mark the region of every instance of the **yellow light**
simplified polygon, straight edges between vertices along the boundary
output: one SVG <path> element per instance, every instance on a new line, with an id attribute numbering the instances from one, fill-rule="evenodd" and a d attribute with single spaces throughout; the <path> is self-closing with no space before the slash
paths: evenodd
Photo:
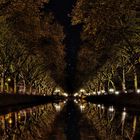
<path id="1" fill-rule="evenodd" d="M 111 112 L 115 111 L 114 110 L 113 106 L 111 106 L 111 108 L 110 106 L 108 110 Z"/>
<path id="2" fill-rule="evenodd" d="M 115 91 L 115 95 L 119 95 L 119 91 Z"/>
<path id="3" fill-rule="evenodd" d="M 9 82 L 12 80 L 9 78 L 6 80 Z"/>
<path id="4" fill-rule="evenodd" d="M 74 97 L 78 96 L 78 93 L 76 93 L 75 92 Z"/>
<path id="5" fill-rule="evenodd" d="M 85 92 L 85 90 L 84 89 L 80 89 L 80 92 Z"/>
<path id="6" fill-rule="evenodd" d="M 110 90 L 109 88 L 109 92 L 113 93 L 115 91 L 112 87 Z"/>
<path id="7" fill-rule="evenodd" d="M 105 90 L 101 90 L 101 93 L 105 93 Z"/>
<path id="8" fill-rule="evenodd" d="M 22 119 L 21 118 L 20 114 L 18 114 L 18 120 Z"/>
<path id="9" fill-rule="evenodd" d="M 82 112 L 85 107 L 84 105 L 80 105 L 80 109 Z"/>
<path id="10" fill-rule="evenodd" d="M 8 122 L 9 124 L 13 124 L 11 123 L 13 122 L 11 118 L 10 118 Z"/>

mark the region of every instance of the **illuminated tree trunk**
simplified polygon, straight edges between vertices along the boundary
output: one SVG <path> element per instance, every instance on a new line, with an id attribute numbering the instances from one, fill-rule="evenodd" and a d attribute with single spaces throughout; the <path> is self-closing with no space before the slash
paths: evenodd
<path id="1" fill-rule="evenodd" d="M 137 122 L 137 118 L 138 117 L 134 116 L 133 123 L 133 127 L 131 139 L 133 140 L 133 139 L 135 135 Z"/>
<path id="2" fill-rule="evenodd" d="M 24 79 L 23 81 L 23 92 L 25 95 L 26 91 L 26 83 Z"/>
<path id="3" fill-rule="evenodd" d="M 136 70 L 135 66 L 133 67 L 134 71 L 134 87 L 135 93 L 137 91 L 138 87 L 138 79 Z"/>
<path id="4" fill-rule="evenodd" d="M 109 80 L 108 81 L 108 93 L 110 88 L 110 82 L 111 84 L 111 89 L 112 87 L 115 91 L 116 88 L 114 83 L 111 79 Z"/>
<path id="5" fill-rule="evenodd" d="M 14 81 L 14 94 L 18 93 L 17 92 L 17 81 L 15 76 Z"/>
<path id="6" fill-rule="evenodd" d="M 126 89 L 126 85 L 125 74 L 125 70 L 123 65 L 122 79 L 122 90 L 124 93 Z"/>
<path id="7" fill-rule="evenodd" d="M 29 90 L 30 96 L 32 93 L 32 85 L 30 85 Z"/>
<path id="8" fill-rule="evenodd" d="M 125 75 L 125 71 L 124 60 L 124 56 L 121 56 L 122 69 L 122 91 L 125 92 L 126 88 L 126 84 Z"/>
<path id="9" fill-rule="evenodd" d="M 5 87 L 5 75 L 6 74 L 2 73 L 1 80 L 1 93 L 4 93 Z"/>

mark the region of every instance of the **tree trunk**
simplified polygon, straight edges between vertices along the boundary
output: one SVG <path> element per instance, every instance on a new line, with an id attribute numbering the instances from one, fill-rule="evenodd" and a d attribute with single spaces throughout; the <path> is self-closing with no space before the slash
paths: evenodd
<path id="1" fill-rule="evenodd" d="M 137 92 L 138 86 L 138 79 L 136 71 L 136 68 L 134 66 L 134 88 L 135 92 Z"/>
<path id="2" fill-rule="evenodd" d="M 30 95 L 32 95 L 32 85 L 30 85 L 29 90 Z"/>
<path id="3" fill-rule="evenodd" d="M 124 93 L 126 89 L 126 85 L 125 74 L 125 70 L 123 66 L 122 80 L 122 90 Z"/>
<path id="4" fill-rule="evenodd" d="M 107 83 L 107 93 L 109 93 L 110 85 L 110 80 L 108 80 Z"/>
<path id="5" fill-rule="evenodd" d="M 17 92 L 17 81 L 15 76 L 14 81 L 14 94 L 18 93 Z"/>
<path id="6" fill-rule="evenodd" d="M 133 123 L 133 127 L 131 139 L 133 139 L 135 135 L 136 128 L 137 122 L 137 116 L 134 116 Z"/>
<path id="7" fill-rule="evenodd" d="M 111 79 L 110 82 L 111 83 L 114 90 L 116 90 L 116 88 L 114 83 Z"/>
<path id="8" fill-rule="evenodd" d="M 26 83 L 24 79 L 23 81 L 23 92 L 25 95 L 26 91 Z"/>
<path id="9" fill-rule="evenodd" d="M 5 77 L 4 79 L 5 75 L 6 74 L 2 73 L 1 82 L 1 93 L 3 93 L 5 88 L 4 89 L 5 81 Z"/>

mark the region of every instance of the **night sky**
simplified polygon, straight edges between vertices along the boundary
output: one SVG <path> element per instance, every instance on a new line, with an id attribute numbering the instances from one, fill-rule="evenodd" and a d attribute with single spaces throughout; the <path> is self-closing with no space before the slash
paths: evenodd
<path id="1" fill-rule="evenodd" d="M 76 0 L 50 0 L 50 3 L 45 6 L 46 10 L 48 10 L 49 9 L 54 15 L 57 21 L 64 27 L 64 31 L 66 35 L 64 42 L 65 46 L 66 58 L 65 56 L 66 63 L 65 78 L 66 90 L 70 92 L 71 94 L 74 90 L 75 86 L 75 78 L 76 64 L 77 54 L 80 43 L 80 31 L 82 26 L 80 25 L 72 26 L 71 23 L 71 17 L 69 16 L 71 12 L 73 7 L 75 4 Z"/>

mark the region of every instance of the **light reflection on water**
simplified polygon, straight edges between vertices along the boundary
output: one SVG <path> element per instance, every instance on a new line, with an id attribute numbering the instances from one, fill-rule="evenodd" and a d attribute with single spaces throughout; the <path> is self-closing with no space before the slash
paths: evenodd
<path id="1" fill-rule="evenodd" d="M 47 137 L 46 133 L 50 131 L 51 131 L 51 124 L 54 122 L 57 112 L 61 111 L 62 107 L 63 107 L 64 103 L 60 102 L 61 103 L 52 103 L 44 105 L 40 105 L 35 107 L 24 109 L 17 112 L 11 112 L 5 115 L 1 115 L 0 118 L 0 140 L 37 140 L 44 137 L 48 138 Z M 46 132 L 44 135 L 44 128 Z"/>
<path id="2" fill-rule="evenodd" d="M 88 119 L 88 120 L 93 127 L 95 127 L 98 133 L 98 135 L 99 139 L 104 140 L 139 140 L 140 138 L 140 113 L 138 112 L 136 112 L 131 109 L 131 112 L 128 107 L 128 109 L 124 108 L 126 107 L 119 109 L 113 106 L 104 107 L 106 106 L 99 104 L 94 104 L 83 102 L 79 102 L 79 107 L 83 113 Z M 81 108 L 82 105 L 82 110 Z"/>
<path id="3" fill-rule="evenodd" d="M 93 104 L 78 100 L 69 101 L 57 102 L 25 109 L 15 112 L 11 112 L 7 114 L 0 116 L 0 140 L 97 140 L 139 140 L 140 130 L 140 116 L 138 112 L 130 112 L 128 108 L 117 108 L 113 106 L 109 106 L 107 107 L 102 104 Z"/>

